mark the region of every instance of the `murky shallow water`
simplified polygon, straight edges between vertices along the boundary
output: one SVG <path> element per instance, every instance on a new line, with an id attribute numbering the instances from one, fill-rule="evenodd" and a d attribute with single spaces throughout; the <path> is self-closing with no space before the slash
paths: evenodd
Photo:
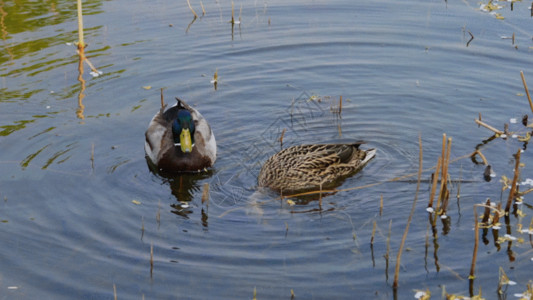
<path id="1" fill-rule="evenodd" d="M 462 179 L 459 202 L 455 197 L 458 187 L 454 185 L 448 215 L 451 220 L 449 230 L 439 224 L 437 240 L 430 235 L 426 253 L 430 169 L 440 156 L 442 132 L 453 138 L 452 160 L 469 153 L 491 133 L 474 125 L 479 112 L 485 121 L 499 128 L 529 111 L 519 73 L 522 69 L 531 83 L 532 23 L 527 2 L 504 3 L 503 20 L 480 10 L 477 2 L 369 1 L 290 1 L 237 1 L 234 8 L 242 23 L 231 29 L 231 2 L 203 2 L 207 15 L 194 21 L 185 1 L 133 1 L 88 1 L 85 5 L 87 56 L 104 75 L 94 78 L 84 69 L 85 90 L 79 80 L 74 42 L 77 36 L 74 4 L 64 1 L 16 3 L 1 1 L 0 104 L 0 295 L 7 299 L 59 298 L 112 298 L 115 285 L 118 298 L 196 299 L 215 298 L 251 298 L 255 287 L 258 299 L 290 298 L 291 288 L 299 299 L 346 298 L 391 299 L 395 258 L 416 190 L 416 176 L 390 183 L 391 179 L 416 172 L 418 168 L 418 135 L 422 137 L 425 173 L 403 256 L 398 297 L 411 300 L 417 288 L 439 295 L 443 285 L 449 293 L 469 295 L 468 277 L 473 248 L 473 206 L 489 197 L 497 202 L 508 197 L 498 180 L 503 175 L 512 177 L 515 151 L 524 145 L 515 139 L 492 141 L 482 150 L 498 176 L 489 183 L 482 181 L 483 168 L 464 158 L 449 165 L 452 179 Z M 256 177 L 262 162 L 281 147 L 277 140 L 284 129 L 284 147 L 294 144 L 361 139 L 378 150 L 377 156 L 362 172 L 346 180 L 339 188 L 348 190 L 325 197 L 320 211 L 317 201 L 302 201 L 292 207 L 269 192 L 255 192 Z M 195 105 L 210 122 L 218 141 L 218 160 L 211 174 L 165 178 L 150 173 L 143 152 L 144 130 L 159 106 L 159 89 L 163 87 L 167 103 L 176 95 Z M 503 243 L 499 249 L 489 232 L 487 244 L 480 244 L 474 288 L 488 298 L 495 298 L 499 266 L 518 284 L 507 288 L 509 296 L 524 291 L 531 277 L 532 251 L 528 235 L 516 233 L 516 223 L 528 228 L 532 213 L 530 196 L 524 196 L 523 218 L 511 217 L 511 234 L 524 239 L 524 243 Z M 529 148 L 522 155 L 522 180 L 531 176 Z M 202 188 L 207 182 L 211 188 L 209 206 L 201 205 Z M 386 261 L 388 225 L 392 223 L 389 265 Z M 343 102 L 341 118 L 332 112 L 342 94 Z M 220 78 L 215 92 L 211 80 L 215 70 Z M 377 225 L 373 248 L 369 245 L 374 221 Z M 511 131 L 527 132 L 520 124 L 510 124 Z M 150 247 L 154 252 L 153 273 L 150 269 Z M 379 214 L 380 196 L 384 200 L 383 214 Z M 200 3 L 190 2 L 199 13 Z M 515 34 L 515 46 L 507 38 Z"/>

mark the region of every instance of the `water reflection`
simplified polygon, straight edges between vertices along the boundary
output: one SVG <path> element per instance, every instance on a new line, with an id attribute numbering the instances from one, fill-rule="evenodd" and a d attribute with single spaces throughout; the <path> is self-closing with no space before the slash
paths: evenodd
<path id="1" fill-rule="evenodd" d="M 212 177 L 215 172 L 211 169 L 198 173 L 192 173 L 170 174 L 159 172 L 156 166 L 151 163 L 148 158 L 146 159 L 147 165 L 151 173 L 163 179 L 163 182 L 168 183 L 172 194 L 176 199 L 176 203 L 171 204 L 171 212 L 182 217 L 188 218 L 188 215 L 193 213 L 193 211 L 190 207 L 190 202 L 194 199 L 195 195 L 201 194 L 202 192 L 200 183 L 206 179 Z M 202 222 L 207 228 L 207 214 L 202 208 Z"/>

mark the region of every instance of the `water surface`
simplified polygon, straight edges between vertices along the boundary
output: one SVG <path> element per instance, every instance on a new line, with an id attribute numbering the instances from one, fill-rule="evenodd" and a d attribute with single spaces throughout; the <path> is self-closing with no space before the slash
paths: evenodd
<path id="1" fill-rule="evenodd" d="M 532 27 L 528 2 L 501 3 L 503 20 L 480 10 L 477 1 L 448 2 L 442 1 L 235 1 L 235 19 L 241 23 L 231 26 L 231 1 L 203 2 L 206 14 L 195 20 L 185 1 L 84 1 L 86 54 L 102 75 L 94 78 L 86 64 L 80 81 L 75 44 L 77 38 L 76 5 L 68 1 L 0 1 L 0 148 L 0 295 L 7 299 L 34 299 L 111 298 L 116 287 L 118 299 L 219 299 L 252 298 L 255 288 L 258 299 L 291 298 L 291 289 L 298 299 L 392 299 L 393 271 L 400 242 L 415 194 L 420 135 L 423 143 L 423 180 L 401 263 L 398 299 L 413 299 L 415 288 L 441 295 L 443 285 L 449 293 L 469 296 L 469 274 L 474 242 L 473 205 L 487 200 L 506 201 L 508 191 L 502 192 L 501 175 L 513 178 L 514 152 L 523 147 L 521 182 L 530 177 L 531 155 L 527 145 L 514 139 L 495 139 L 482 148 L 496 175 L 489 183 L 483 180 L 484 167 L 462 158 L 493 133 L 473 123 L 481 112 L 484 121 L 501 129 L 515 117 L 509 129 L 523 135 L 529 130 L 519 124 L 522 116 L 530 111 L 519 74 L 522 69 L 531 83 Z M 294 207 L 274 193 L 256 190 L 256 178 L 262 162 L 284 146 L 342 140 L 366 140 L 366 148 L 377 148 L 377 157 L 361 172 L 343 182 L 338 193 L 323 198 L 321 209 L 316 200 L 297 199 Z M 161 87 L 169 104 L 176 95 L 198 108 L 211 124 L 218 143 L 218 161 L 208 174 L 167 178 L 151 173 L 143 156 L 144 133 L 151 118 L 158 110 Z M 506 232 L 525 241 L 497 244 L 490 233 L 480 246 L 474 288 L 489 299 L 497 298 L 498 271 L 501 267 L 517 285 L 507 287 L 508 297 L 524 291 L 531 277 L 531 236 L 517 232 L 517 224 L 529 227 L 532 212 L 529 194 L 520 207 L 525 217 L 511 216 Z M 442 133 L 453 137 L 451 179 L 464 181 L 452 186 L 447 228 L 439 222 L 434 236 L 428 226 L 429 177 L 441 151 Z M 210 187 L 209 206 L 200 203 L 205 183 Z M 200 2 L 190 1 L 197 14 L 202 15 Z M 384 259 L 391 224 L 389 260 Z M 211 81 L 216 71 L 219 77 L 216 91 Z M 343 100 L 341 115 L 335 113 L 341 95 Z M 374 221 L 376 225 L 373 248 L 370 243 Z M 415 174 L 400 181 L 390 181 L 406 174 Z M 153 247 L 153 271 L 150 266 L 150 248 Z M 380 216 L 380 197 L 385 205 Z M 283 146 L 278 142 L 283 131 Z"/>

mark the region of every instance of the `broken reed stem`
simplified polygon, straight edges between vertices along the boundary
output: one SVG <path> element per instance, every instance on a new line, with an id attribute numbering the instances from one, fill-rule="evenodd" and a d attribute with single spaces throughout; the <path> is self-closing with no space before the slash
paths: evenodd
<path id="1" fill-rule="evenodd" d="M 479 240 L 479 226 L 478 217 L 477 213 L 476 206 L 474 206 L 474 210 L 475 228 L 475 241 L 471 266 L 470 274 L 468 279 L 473 280 L 475 277 L 475 270 Z"/>
<path id="2" fill-rule="evenodd" d="M 440 157 L 439 156 L 438 161 L 436 166 L 436 170 L 433 176 L 433 180 L 432 185 L 428 207 L 432 207 L 433 205 L 434 197 L 435 195 L 437 182 L 439 181 L 439 172 L 441 168 L 442 162 L 442 158 Z"/>
<path id="3" fill-rule="evenodd" d="M 393 286 L 394 290 L 398 289 L 398 284 L 399 274 L 400 268 L 401 256 L 403 249 L 407 236 L 412 218 L 414 214 L 418 197 L 418 193 L 420 188 L 422 169 L 423 154 L 422 145 L 421 135 L 419 135 L 419 167 L 418 174 L 416 191 L 411 210 L 406 226 L 398 252 L 396 262 L 394 281 Z"/>
<path id="4" fill-rule="evenodd" d="M 495 133 L 500 135 L 504 133 L 504 132 L 493 127 L 478 119 L 475 119 L 475 122 L 479 125 L 484 127 L 494 132 Z"/>
<path id="5" fill-rule="evenodd" d="M 514 175 L 506 206 L 505 211 L 507 213 L 509 212 L 512 202 L 515 197 L 517 185 L 517 182 L 519 174 L 520 157 L 521 153 L 521 149 L 519 149 L 516 154 L 515 157 L 515 164 Z"/>
<path id="6" fill-rule="evenodd" d="M 113 284 L 113 290 L 114 296 L 114 300 L 117 300 L 117 295 L 116 284 Z"/>
<path id="7" fill-rule="evenodd" d="M 187 3 L 189 7 L 195 18 L 198 18 L 198 16 L 194 9 L 192 7 L 189 0 L 187 0 Z"/>
<path id="8" fill-rule="evenodd" d="M 77 6 L 78 26 L 78 33 L 79 37 L 78 48 L 82 52 L 85 47 L 84 39 L 83 24 L 82 5 L 82 4 L 81 0 L 77 0 Z"/>
<path id="9" fill-rule="evenodd" d="M 533 103 L 528 89 L 526 81 L 524 75 L 523 71 L 520 71 L 521 78 L 524 86 L 525 90 L 529 103 L 530 107 L 533 113 Z"/>

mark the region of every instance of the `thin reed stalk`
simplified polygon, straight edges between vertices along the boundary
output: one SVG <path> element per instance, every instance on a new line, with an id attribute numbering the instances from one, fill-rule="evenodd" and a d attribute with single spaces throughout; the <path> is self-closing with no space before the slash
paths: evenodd
<path id="1" fill-rule="evenodd" d="M 379 213 L 380 217 L 382 216 L 383 208 L 383 196 L 381 193 L 380 198 L 380 206 Z"/>
<path id="2" fill-rule="evenodd" d="M 504 133 L 504 132 L 493 127 L 478 119 L 475 119 L 475 122 L 479 125 L 488 129 L 494 132 L 495 133 L 500 135 Z"/>
<path id="3" fill-rule="evenodd" d="M 515 162 L 514 175 L 512 183 L 507 202 L 506 206 L 505 211 L 508 215 L 513 200 L 515 197 L 517 186 L 517 182 L 519 174 L 520 158 L 521 153 L 521 149 L 518 149 L 518 150 L 515 156 Z"/>
<path id="4" fill-rule="evenodd" d="M 377 225 L 375 220 L 374 219 L 372 233 L 371 238 L 371 242 L 370 240 L 371 246 L 374 244 L 374 237 L 376 229 L 376 225 Z"/>
<path id="5" fill-rule="evenodd" d="M 153 252 L 153 244 L 151 244 L 150 249 L 150 277 L 154 276 L 153 275 L 154 258 L 152 257 L 154 257 Z"/>
<path id="6" fill-rule="evenodd" d="M 436 186 L 438 181 L 439 181 L 439 172 L 441 168 L 442 162 L 442 158 L 440 157 L 439 156 L 438 161 L 436 166 L 436 170 L 433 176 L 433 180 L 431 190 L 430 197 L 429 201 L 428 208 L 432 208 L 435 194 L 436 190 Z"/>
<path id="7" fill-rule="evenodd" d="M 423 152 L 421 136 L 419 134 L 419 165 L 417 183 L 416 191 L 411 210 L 406 226 L 398 252 L 396 262 L 395 273 L 393 285 L 393 289 L 396 291 L 398 287 L 399 273 L 400 270 L 401 256 L 403 249 L 407 236 L 412 218 L 414 214 L 418 197 L 418 193 L 420 188 L 421 176 L 423 168 L 422 164 L 423 160 Z"/>
<path id="8" fill-rule="evenodd" d="M 474 210 L 475 228 L 475 238 L 471 268 L 469 278 L 472 282 L 475 278 L 475 271 L 477 255 L 479 243 L 479 227 L 478 216 L 476 208 L 476 206 L 474 206 Z"/>
<path id="9" fill-rule="evenodd" d="M 164 109 L 165 107 L 164 96 L 163 92 L 163 88 L 160 89 L 161 104 L 161 108 Z"/>
<path id="10" fill-rule="evenodd" d="M 199 17 L 198 16 L 194 9 L 192 7 L 189 0 L 187 0 L 187 3 L 189 7 L 195 18 L 195 19 Z"/>
<path id="11" fill-rule="evenodd" d="M 83 24 L 82 4 L 81 0 L 77 0 L 77 6 L 78 26 L 78 36 L 79 34 L 78 48 L 80 51 L 81 53 L 85 47 L 84 37 Z"/>
<path id="12" fill-rule="evenodd" d="M 523 71 L 520 71 L 521 78 L 524 86 L 525 90 L 529 103 L 530 107 L 533 113 L 533 103 L 528 89 L 526 81 L 524 75 Z M 532 10 L 533 12 L 533 9 Z"/>

